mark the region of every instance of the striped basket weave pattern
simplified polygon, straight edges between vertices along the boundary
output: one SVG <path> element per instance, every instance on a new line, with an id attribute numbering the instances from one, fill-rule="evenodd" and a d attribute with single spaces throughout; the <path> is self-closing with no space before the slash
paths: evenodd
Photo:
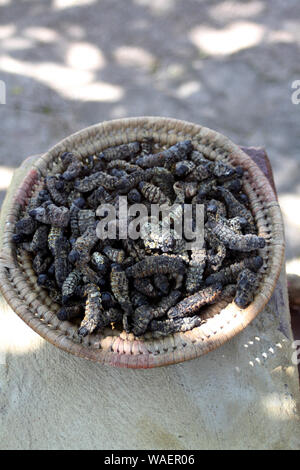
<path id="1" fill-rule="evenodd" d="M 78 356 L 109 365 L 134 368 L 148 368 L 172 364 L 195 358 L 218 347 L 244 329 L 263 309 L 273 293 L 282 266 L 284 254 L 284 237 L 282 217 L 276 197 L 270 183 L 260 169 L 246 153 L 224 136 L 210 129 L 188 122 L 165 118 L 153 117 L 143 117 L 110 121 L 89 127 L 68 137 L 56 145 L 34 163 L 23 180 L 11 203 L 6 220 L 0 262 L 0 280 L 1 292 L 14 311 L 35 331 L 55 346 Z M 44 177 L 51 172 L 53 163 L 62 152 L 75 150 L 83 157 L 100 152 L 106 148 L 135 141 L 140 141 L 151 136 L 159 146 L 170 146 L 181 140 L 191 139 L 195 148 L 211 160 L 223 160 L 235 165 L 241 165 L 245 172 L 243 179 L 244 191 L 247 195 L 257 224 L 259 235 L 266 239 L 266 247 L 259 252 L 264 261 L 259 288 L 253 302 L 244 310 L 239 309 L 235 304 L 221 301 L 207 308 L 203 317 L 205 321 L 202 325 L 187 332 L 174 334 L 161 339 L 147 332 L 144 337 L 137 339 L 132 335 L 115 329 L 106 328 L 102 331 L 82 338 L 77 335 L 77 326 L 68 321 L 60 322 L 55 314 L 59 308 L 47 294 L 45 290 L 37 285 L 30 257 L 27 253 L 18 251 L 12 241 L 15 225 L 24 210 L 30 197 L 42 187 Z"/>

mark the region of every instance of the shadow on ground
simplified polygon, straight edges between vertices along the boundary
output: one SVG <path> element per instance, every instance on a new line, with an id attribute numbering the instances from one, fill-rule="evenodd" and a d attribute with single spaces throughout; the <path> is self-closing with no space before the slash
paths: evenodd
<path id="1" fill-rule="evenodd" d="M 130 0 L 123 2 L 115 0 L 82 0 L 78 6 L 74 0 L 31 1 L 3 0 L 0 4 L 0 78 L 6 84 L 6 105 L 0 105 L 0 165 L 16 168 L 27 155 L 44 152 L 65 136 L 94 123 L 109 119 L 128 116 L 159 115 L 189 120 L 211 127 L 225 134 L 241 145 L 258 145 L 266 148 L 271 159 L 280 196 L 299 195 L 299 119 L 300 105 L 291 104 L 292 81 L 300 78 L 299 49 L 299 24 L 300 4 L 295 0 L 288 2 L 257 0 L 253 2 L 238 1 Z M 288 258 L 300 253 L 297 238 L 298 224 L 287 219 Z M 0 182 L 8 183 L 0 172 Z"/>

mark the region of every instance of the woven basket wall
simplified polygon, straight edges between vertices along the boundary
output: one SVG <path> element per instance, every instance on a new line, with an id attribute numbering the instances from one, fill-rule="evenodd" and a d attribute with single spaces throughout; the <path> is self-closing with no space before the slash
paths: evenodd
<path id="1" fill-rule="evenodd" d="M 274 193 L 267 179 L 250 157 L 223 135 L 204 127 L 187 122 L 172 119 L 153 117 L 145 117 L 110 121 L 87 128 L 63 140 L 41 157 L 34 163 L 21 184 L 11 204 L 6 221 L 0 263 L 0 280 L 1 292 L 14 311 L 34 330 L 52 344 L 75 355 L 106 364 L 123 367 L 138 368 L 148 368 L 176 363 L 195 358 L 218 347 L 241 331 L 261 312 L 271 296 L 276 284 L 283 261 L 284 249 L 283 225 L 279 206 Z M 40 189 L 44 176 L 51 173 L 52 164 L 62 152 L 75 150 L 85 157 L 108 147 L 143 139 L 151 135 L 160 146 L 170 146 L 181 140 L 191 139 L 195 148 L 212 160 L 220 159 L 243 167 L 245 171 L 243 182 L 245 191 L 249 198 L 260 236 L 266 239 L 266 247 L 259 251 L 264 260 L 260 285 L 254 300 L 247 309 L 241 310 L 235 304 L 222 301 L 207 308 L 203 317 L 206 321 L 199 327 L 184 333 L 179 333 L 163 338 L 155 338 L 150 332 L 138 339 L 131 334 L 107 328 L 98 333 L 90 335 L 82 339 L 77 335 L 77 326 L 69 322 L 62 322 L 57 319 L 56 313 L 59 307 L 49 297 L 46 291 L 36 285 L 36 276 L 32 268 L 30 257 L 23 252 L 21 257 L 11 239 L 16 222 L 24 209 L 30 196 Z"/>

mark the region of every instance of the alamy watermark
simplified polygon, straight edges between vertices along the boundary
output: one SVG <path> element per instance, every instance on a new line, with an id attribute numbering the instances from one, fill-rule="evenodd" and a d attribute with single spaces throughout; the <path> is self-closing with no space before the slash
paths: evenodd
<path id="1" fill-rule="evenodd" d="M 300 80 L 294 80 L 291 86 L 292 89 L 295 89 L 291 96 L 291 100 L 293 104 L 298 105 L 300 102 Z"/>
<path id="2" fill-rule="evenodd" d="M 6 85 L 4 81 L 0 80 L 0 104 L 6 104 Z"/>
<path id="3" fill-rule="evenodd" d="M 193 250 L 203 248 L 204 238 L 204 206 L 201 204 L 181 204 L 165 205 L 152 204 L 148 206 L 144 204 L 133 204 L 128 207 L 127 196 L 119 196 L 117 204 L 101 204 L 97 209 L 96 214 L 100 219 L 97 225 L 96 233 L 99 239 L 122 240 L 130 239 L 135 240 L 142 239 L 148 248 L 157 249 L 162 249 L 162 251 L 173 251 L 176 246 L 186 250 Z"/>

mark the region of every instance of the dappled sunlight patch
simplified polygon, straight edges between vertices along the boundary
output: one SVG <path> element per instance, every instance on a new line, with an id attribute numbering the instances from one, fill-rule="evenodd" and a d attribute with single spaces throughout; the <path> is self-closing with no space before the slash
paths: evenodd
<path id="1" fill-rule="evenodd" d="M 60 35 L 54 30 L 49 28 L 41 27 L 37 27 L 31 26 L 33 27 L 29 27 L 24 30 L 24 34 L 28 37 L 44 43 L 51 43 L 59 40 L 60 39 Z"/>
<path id="2" fill-rule="evenodd" d="M 297 226 L 300 228 L 300 214 L 299 210 L 300 204 L 300 195 L 294 194 L 281 194 L 279 197 L 280 206 L 284 216 L 290 224 Z"/>
<path id="3" fill-rule="evenodd" d="M 86 70 L 78 70 L 51 62 L 38 64 L 17 60 L 7 56 L 0 57 L 0 66 L 3 71 L 11 73 L 19 74 L 30 77 L 43 83 L 55 90 L 63 96 L 67 98 L 79 100 L 106 101 L 110 101 L 114 102 L 120 99 L 123 95 L 123 91 L 122 87 L 105 82 L 99 81 L 94 81 L 94 73 Z"/>
<path id="4" fill-rule="evenodd" d="M 300 276 L 300 258 L 295 258 L 291 260 L 288 260 L 286 263 L 286 270 L 287 274 L 294 274 Z"/>
<path id="5" fill-rule="evenodd" d="M 216 5 L 212 6 L 209 11 L 211 17 L 217 20 L 221 18 L 224 20 L 231 20 L 234 18 L 247 18 L 255 16 L 259 14 L 263 11 L 265 7 L 263 2 L 254 0 L 250 2 L 227 1 L 221 2 Z"/>
<path id="6" fill-rule="evenodd" d="M 269 393 L 264 396 L 262 396 L 261 401 L 263 409 L 271 418 L 282 421 L 290 419 L 292 417 L 296 417 L 295 403 L 291 394 L 279 393 L 273 392 L 275 393 Z"/>
<path id="7" fill-rule="evenodd" d="M 252 339 L 248 339 L 242 346 L 244 353 L 248 356 L 247 361 L 248 365 L 252 368 L 263 367 L 267 366 L 270 361 L 275 359 L 279 357 L 280 352 L 283 348 L 283 343 L 287 343 L 285 339 L 280 342 L 275 343 L 271 343 L 262 338 L 258 336 L 254 336 Z"/>
<path id="8" fill-rule="evenodd" d="M 9 51 L 10 50 L 21 50 L 30 48 L 34 46 L 34 42 L 30 39 L 21 37 L 12 37 L 2 40 L 1 44 L 1 48 Z"/>
<path id="9" fill-rule="evenodd" d="M 13 35 L 16 29 L 15 25 L 11 24 L 7 24 L 5 25 L 1 25 L 0 28 L 0 39 L 4 39 L 9 37 Z M 1 2 L 0 5 L 1 7 Z"/>
<path id="10" fill-rule="evenodd" d="M 77 85 L 83 85 L 92 81 L 93 76 L 90 72 L 82 71 L 75 71 L 68 67 L 51 62 L 46 62 L 39 64 L 18 60 L 5 55 L 0 58 L 0 66 L 3 71 L 28 76 L 40 81 L 59 91 L 66 92 L 67 94 L 67 89 Z"/>
<path id="11" fill-rule="evenodd" d="M 102 52 L 99 48 L 94 45 L 89 43 L 80 42 L 78 43 L 73 43 L 69 48 L 66 55 L 66 64 L 74 69 L 81 70 L 96 70 L 104 67 L 106 63 L 104 56 Z"/>
<path id="12" fill-rule="evenodd" d="M 174 63 L 167 66 L 166 71 L 169 78 L 177 79 L 183 76 L 185 72 L 185 69 L 183 65 L 179 63 Z"/>
<path id="13" fill-rule="evenodd" d="M 189 36 L 193 44 L 206 53 L 212 55 L 226 55 L 235 53 L 241 50 L 256 46 L 262 41 L 265 29 L 263 26 L 249 22 L 234 22 L 225 28 L 219 29 L 203 26 L 198 26 L 192 30 Z"/>
<path id="14" fill-rule="evenodd" d="M 2 359 L 2 365 L 5 364 L 5 356 L 8 354 L 20 354 L 29 353 L 35 351 L 41 347 L 43 339 L 21 320 L 16 314 L 12 312 L 8 305 L 1 298 L 0 307 L 0 359 Z"/>
<path id="15" fill-rule="evenodd" d="M 69 97 L 80 100 L 85 101 L 113 102 L 119 101 L 123 97 L 124 93 L 122 87 L 101 81 L 97 81 L 97 82 L 89 84 L 82 88 L 74 89 L 72 96 L 70 94 Z"/>
<path id="16" fill-rule="evenodd" d="M 287 31 L 284 31 L 281 30 L 277 31 L 272 31 L 268 32 L 267 37 L 267 42 L 272 43 L 293 43 L 295 40 L 295 38 L 293 34 Z"/>
<path id="17" fill-rule="evenodd" d="M 298 43 L 299 45 L 300 41 L 300 22 L 299 15 L 297 16 L 293 19 L 286 19 L 282 21 L 282 30 L 292 35 L 294 41 Z"/>
<path id="18" fill-rule="evenodd" d="M 190 81 L 185 83 L 184 83 L 178 88 L 176 93 L 177 97 L 182 98 L 180 99 L 185 99 L 196 93 L 200 91 L 202 87 L 200 82 L 198 81 Z"/>
<path id="19" fill-rule="evenodd" d="M 53 0 L 53 8 L 59 10 L 67 8 L 76 7 L 80 7 L 93 4 L 97 2 L 97 0 L 79 0 L 81 1 L 75 0 Z"/>
<path id="20" fill-rule="evenodd" d="M 153 13 L 158 14 L 162 14 L 166 13 L 175 8 L 175 4 L 174 0 L 134 0 L 135 3 L 140 6 L 148 7 Z"/>
<path id="21" fill-rule="evenodd" d="M 139 47 L 125 46 L 120 46 L 114 51 L 114 55 L 115 59 L 120 65 L 125 66 L 130 66 L 128 67 L 134 66 L 143 68 L 147 69 L 152 67 L 155 62 L 155 57 L 150 53 L 144 49 Z"/>
<path id="22" fill-rule="evenodd" d="M 14 170 L 14 168 L 4 166 L 0 166 L 0 190 L 6 190 L 9 186 L 11 182 Z"/>
<path id="23" fill-rule="evenodd" d="M 177 63 L 171 63 L 171 64 L 159 68 L 156 72 L 156 77 L 161 81 L 166 81 L 171 80 L 175 81 L 184 78 L 186 72 L 186 68 L 181 64 Z"/>
<path id="24" fill-rule="evenodd" d="M 70 24 L 65 26 L 65 32 L 74 39 L 79 40 L 79 39 L 83 39 L 85 36 L 85 32 L 84 28 L 78 25 L 74 24 Z"/>

